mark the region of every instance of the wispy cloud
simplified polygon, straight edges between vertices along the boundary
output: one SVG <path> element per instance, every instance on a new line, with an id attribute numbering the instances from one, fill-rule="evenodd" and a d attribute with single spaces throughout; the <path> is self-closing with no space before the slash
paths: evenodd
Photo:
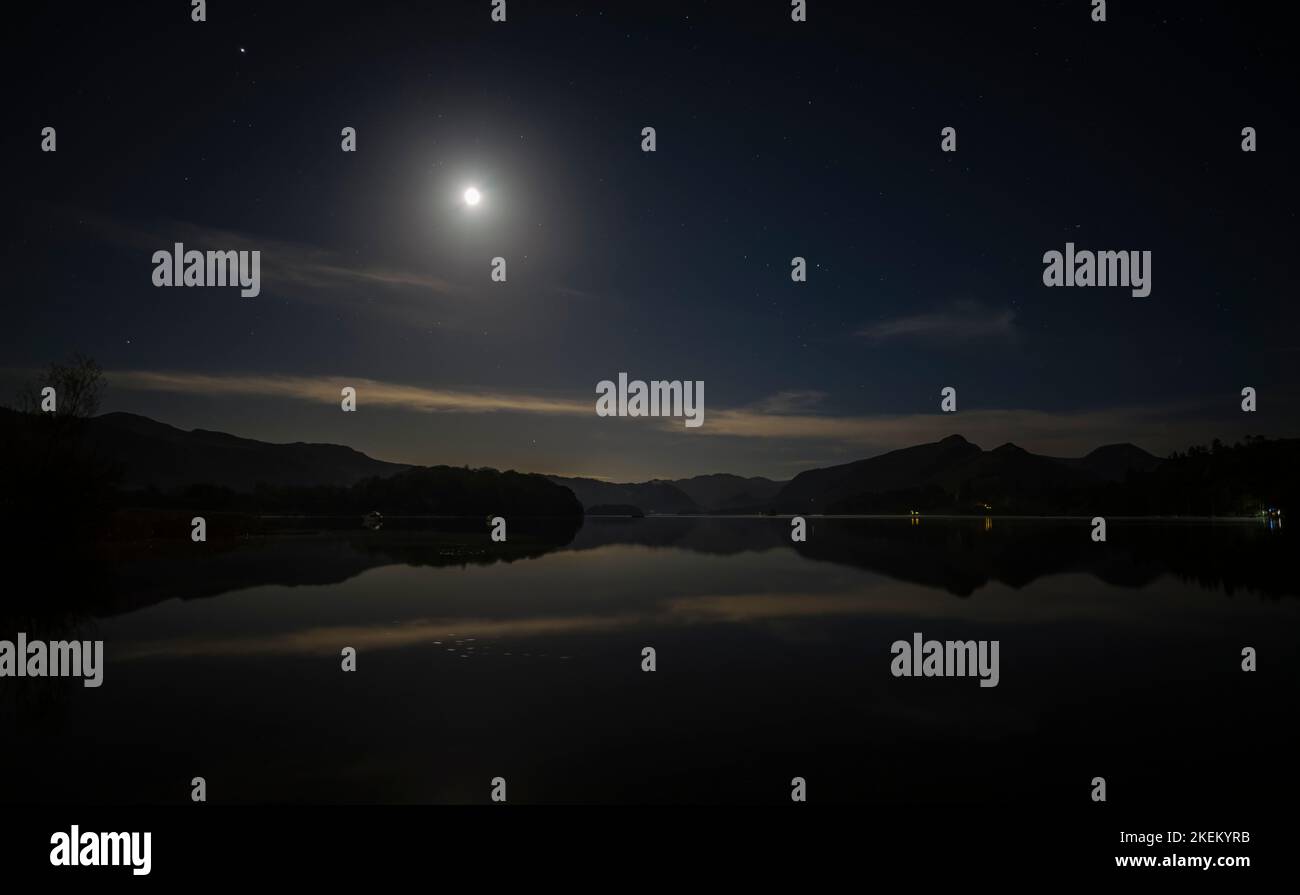
<path id="1" fill-rule="evenodd" d="M 957 433 L 988 449 L 1010 440 L 1029 450 L 1064 456 L 1077 455 L 1105 443 L 1132 442 L 1157 452 L 1232 434 L 1207 424 L 1207 408 L 1195 403 L 1056 412 L 1021 408 L 964 410 L 957 416 L 939 413 L 858 415 L 818 414 L 810 410 L 824 396 L 816 391 L 781 392 L 742 408 L 708 408 L 703 427 L 683 432 L 679 418 L 650 421 L 658 431 L 675 433 L 677 437 L 724 437 L 795 442 L 820 442 L 867 454 L 935 440 Z M 595 422 L 595 392 L 585 395 L 465 388 L 433 388 L 344 375 L 331 376 L 227 375 L 155 371 L 111 371 L 106 375 L 113 390 L 290 399 L 304 402 L 338 404 L 341 387 L 354 386 L 364 404 L 425 413 L 481 414 L 514 413 L 585 418 Z"/>
<path id="2" fill-rule="evenodd" d="M 1014 336 L 1015 311 L 1008 309 L 993 309 L 974 301 L 963 300 L 953 302 L 935 311 L 888 319 L 859 330 L 857 335 L 876 343 L 898 338 L 920 339 L 945 342 L 958 342 L 982 339 L 1008 339 Z"/>
<path id="3" fill-rule="evenodd" d="M 170 221 L 147 225 L 121 221 L 86 212 L 77 213 L 103 241 L 148 251 L 171 249 L 174 242 L 185 243 L 186 249 L 257 250 L 261 252 L 261 270 L 265 289 L 279 289 L 300 298 L 332 299 L 335 291 L 364 286 L 400 288 L 444 296 L 460 295 L 466 292 L 455 284 L 428 272 L 391 266 L 356 263 L 341 253 L 302 243 L 275 239 L 253 234 L 177 221 Z"/>
<path id="4" fill-rule="evenodd" d="M 752 405 L 752 409 L 757 412 L 769 414 L 788 414 L 809 410 L 823 401 L 827 393 L 816 390 L 785 390 L 764 398 Z"/>
<path id="5" fill-rule="evenodd" d="M 517 392 L 483 390 L 437 389 L 349 376 L 216 375 L 184 372 L 114 371 L 106 375 L 113 389 L 220 396 L 273 397 L 319 403 L 338 403 L 343 386 L 356 387 L 359 400 L 366 404 L 423 412 L 476 413 L 512 412 L 570 415 L 590 415 L 594 413 L 595 397 L 588 401 Z"/>

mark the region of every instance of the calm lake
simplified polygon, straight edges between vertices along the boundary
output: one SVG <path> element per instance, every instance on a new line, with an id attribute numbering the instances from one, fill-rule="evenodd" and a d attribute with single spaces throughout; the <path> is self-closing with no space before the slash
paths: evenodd
<path id="1" fill-rule="evenodd" d="M 493 544 L 482 521 L 392 520 L 377 532 L 356 524 L 282 520 L 274 533 L 225 543 L 133 552 L 104 566 L 54 576 L 59 588 L 88 592 L 91 606 L 5 617 L 0 638 L 103 639 L 106 661 L 102 688 L 84 688 L 79 679 L 0 679 L 0 750 L 25 773 L 9 775 L 0 801 L 187 802 L 193 776 L 206 777 L 209 802 L 486 803 L 492 777 L 506 777 L 510 802 L 650 803 L 789 802 L 791 777 L 806 777 L 810 801 L 1048 805 L 1088 798 L 1092 776 L 1106 777 L 1110 800 L 1135 805 L 1258 806 L 1293 796 L 1299 581 L 1289 532 L 1254 522 L 1111 521 L 1107 544 L 1092 543 L 1087 520 L 811 518 L 808 543 L 792 545 L 786 518 L 587 518 L 576 530 L 511 524 L 508 544 Z M 927 639 L 1000 641 L 1000 684 L 983 689 L 976 678 L 895 678 L 889 647 L 918 632 Z M 1258 672 L 1242 671 L 1242 648 L 1258 651 Z M 357 649 L 357 671 L 341 670 L 342 648 Z M 657 671 L 641 671 L 643 647 L 656 650 Z"/>

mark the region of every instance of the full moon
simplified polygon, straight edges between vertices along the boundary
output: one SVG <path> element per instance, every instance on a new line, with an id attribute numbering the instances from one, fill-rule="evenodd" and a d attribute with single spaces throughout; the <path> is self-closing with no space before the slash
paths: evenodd
<path id="1" fill-rule="evenodd" d="M 478 190 L 473 187 L 468 187 L 464 193 L 464 199 L 467 204 L 471 206 L 477 205 L 481 201 L 481 196 Z"/>

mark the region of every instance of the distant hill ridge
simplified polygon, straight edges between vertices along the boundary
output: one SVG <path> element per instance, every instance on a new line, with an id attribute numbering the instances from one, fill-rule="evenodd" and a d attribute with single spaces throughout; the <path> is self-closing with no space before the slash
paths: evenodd
<path id="1" fill-rule="evenodd" d="M 1106 445 L 1081 458 L 1055 458 L 1034 454 L 1009 443 L 987 452 L 957 434 L 936 442 L 908 447 L 850 463 L 804 471 L 787 482 L 721 473 L 671 480 L 619 483 L 580 477 L 547 476 L 550 481 L 570 489 L 585 508 L 600 505 L 634 506 L 648 513 L 675 514 L 718 512 L 882 512 L 988 503 L 1005 508 L 1030 505 L 1050 494 L 1105 482 L 1122 482 L 1130 471 L 1147 472 L 1161 464 L 1159 459 L 1131 444 Z M 173 491 L 200 483 L 249 493 L 260 485 L 275 487 L 350 486 L 372 477 L 392 477 L 413 467 L 377 460 L 345 445 L 301 442 L 276 444 L 205 429 L 184 430 L 134 413 L 108 413 L 90 420 L 89 438 L 123 470 L 122 488 Z"/>
<path id="2" fill-rule="evenodd" d="M 765 507 L 785 483 L 761 477 L 745 477 L 720 473 L 675 480 L 657 479 L 639 483 L 612 483 L 590 478 L 550 476 L 551 481 L 569 487 L 586 508 L 606 504 L 633 505 L 649 513 L 757 512 Z"/>
<path id="3" fill-rule="evenodd" d="M 572 492 L 537 474 L 451 466 L 411 466 L 380 461 L 343 445 L 302 443 L 274 444 L 201 429 L 186 431 L 134 414 L 112 413 L 86 420 L 0 409 L 0 468 L 10 476 L 0 494 L 0 517 L 11 521 L 64 516 L 74 505 L 90 516 L 91 506 L 163 509 L 204 505 L 215 512 L 306 515 L 365 514 L 375 510 L 385 515 L 546 517 L 580 519 L 584 510 Z M 51 466 L 68 486 L 53 497 L 28 471 Z"/>
<path id="4" fill-rule="evenodd" d="M 379 461 L 344 445 L 302 442 L 275 444 L 204 429 L 186 431 L 134 413 L 107 413 L 89 421 L 88 438 L 120 465 L 123 474 L 121 486 L 128 489 L 155 488 L 166 492 L 198 483 L 220 486 L 241 492 L 251 491 L 259 484 L 278 486 L 350 485 L 372 476 L 391 476 L 411 468 L 407 465 Z"/>
<path id="5" fill-rule="evenodd" d="M 434 512 L 446 507 L 469 513 L 510 503 L 526 513 L 563 515 L 600 505 L 634 508 L 649 513 L 807 513 L 856 514 L 924 512 L 1056 514 L 1107 512 L 1123 515 L 1258 514 L 1266 507 L 1294 507 L 1300 474 L 1300 439 L 1247 439 L 1243 444 L 1194 447 L 1163 460 L 1132 444 L 1106 444 L 1077 459 L 1038 455 L 1009 442 L 987 451 L 957 435 L 856 461 L 804 471 L 787 482 L 721 473 L 681 479 L 627 483 L 457 467 L 417 467 L 382 461 L 343 445 L 303 443 L 274 444 L 203 429 L 187 431 L 132 413 L 110 413 L 83 422 L 79 437 L 121 473 L 114 485 L 122 491 L 176 496 L 194 487 L 213 487 L 242 495 L 260 495 L 254 502 L 240 497 L 236 504 L 327 510 L 334 504 L 377 501 L 407 512 Z M 16 492 L 46 429 L 40 417 L 0 408 L 0 442 L 8 445 Z"/>
<path id="6" fill-rule="evenodd" d="M 1162 460 L 1131 444 L 1106 445 L 1079 459 L 1063 459 L 1034 454 L 1009 442 L 987 452 L 956 434 L 936 442 L 909 447 L 846 464 L 807 471 L 794 477 L 770 502 L 774 511 L 798 513 L 847 513 L 906 512 L 910 509 L 974 511 L 987 507 L 999 511 L 1052 512 L 1068 494 L 1124 481 L 1130 473 L 1146 473 L 1158 468 Z"/>

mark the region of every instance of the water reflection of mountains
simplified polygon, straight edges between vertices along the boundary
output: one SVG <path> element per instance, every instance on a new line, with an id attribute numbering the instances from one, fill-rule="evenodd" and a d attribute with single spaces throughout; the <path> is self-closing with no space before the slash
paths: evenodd
<path id="1" fill-rule="evenodd" d="M 1300 595 L 1300 579 L 1292 567 L 1282 532 L 1254 522 L 1191 522 L 1110 520 L 1107 543 L 1092 542 L 1089 519 L 930 518 L 914 522 L 908 518 L 810 518 L 807 542 L 791 543 L 789 519 L 659 517 L 651 520 L 610 520 L 581 528 L 569 549 L 589 549 L 612 544 L 637 544 L 653 548 L 677 548 L 722 556 L 776 549 L 793 549 L 807 559 L 845 565 L 966 597 L 993 581 L 1019 589 L 1046 575 L 1083 572 L 1115 586 L 1142 588 L 1166 574 L 1231 595 L 1240 589 L 1272 597 Z"/>
<path id="2" fill-rule="evenodd" d="M 1245 591 L 1273 598 L 1300 594 L 1300 577 L 1294 573 L 1284 533 L 1257 523 L 1194 523 L 1111 520 L 1106 544 L 1092 542 L 1088 520 L 990 519 L 808 518 L 808 541 L 792 544 L 788 518 L 657 517 L 645 519 L 542 520 L 511 526 L 507 543 L 493 543 L 480 520 L 427 520 L 369 532 L 317 523 L 307 532 L 299 522 L 270 533 L 210 547 L 198 564 L 189 550 L 170 553 L 151 550 L 93 564 L 65 564 L 59 585 L 59 610 L 108 617 L 175 598 L 194 599 L 264 585 L 303 586 L 335 584 L 384 565 L 456 567 L 523 561 L 558 551 L 586 551 L 630 544 L 652 550 L 684 550 L 723 557 L 777 550 L 794 550 L 810 561 L 836 563 L 968 598 L 994 581 L 1018 589 L 1053 573 L 1085 573 L 1117 587 L 1141 588 L 1166 575 L 1228 594 Z M 37 603 L 28 609 L 38 617 L 46 606 Z M 45 589 L 42 600 L 54 598 L 53 590 Z"/>

